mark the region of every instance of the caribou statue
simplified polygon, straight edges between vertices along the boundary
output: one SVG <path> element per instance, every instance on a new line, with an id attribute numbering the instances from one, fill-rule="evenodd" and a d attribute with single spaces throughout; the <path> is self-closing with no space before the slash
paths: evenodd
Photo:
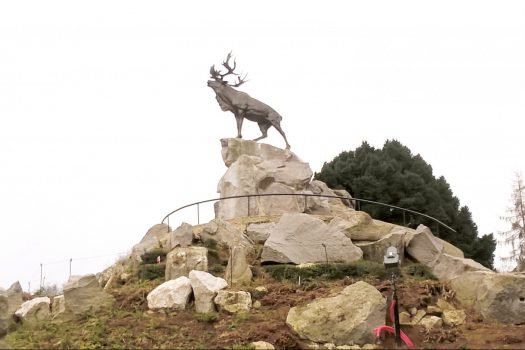
<path id="1" fill-rule="evenodd" d="M 222 64 L 226 70 L 225 74 L 216 69 L 214 65 L 210 67 L 210 77 L 214 80 L 208 80 L 207 85 L 213 89 L 216 94 L 216 98 L 220 107 L 224 111 L 229 111 L 233 113 L 236 119 L 238 133 L 236 138 L 242 138 L 241 130 L 244 119 L 256 122 L 262 132 L 261 136 L 252 141 L 257 141 L 267 137 L 267 130 L 272 126 L 281 134 L 285 141 L 287 150 L 290 146 L 284 132 L 281 128 L 280 124 L 282 117 L 274 109 L 262 102 L 249 96 L 247 93 L 236 90 L 232 87 L 238 87 L 246 81 L 246 75 L 243 77 L 239 74 L 235 72 L 236 66 L 236 62 L 234 58 L 233 67 L 229 65 L 232 56 L 230 51 L 225 61 Z M 231 84 L 224 78 L 229 75 L 236 76 L 234 83 Z"/>

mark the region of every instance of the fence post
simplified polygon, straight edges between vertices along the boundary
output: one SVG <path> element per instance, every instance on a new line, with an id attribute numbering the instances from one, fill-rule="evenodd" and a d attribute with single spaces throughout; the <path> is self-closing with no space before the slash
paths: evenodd
<path id="1" fill-rule="evenodd" d="M 250 214 L 250 200 L 251 196 L 247 196 L 247 215 L 249 218 Z"/>
<path id="2" fill-rule="evenodd" d="M 321 243 L 324 248 L 325 252 L 326 261 L 327 265 L 329 261 L 328 260 L 327 248 L 325 243 Z"/>
<path id="3" fill-rule="evenodd" d="M 43 265 L 44 264 L 40 263 L 40 288 L 42 288 L 43 284 Z"/>
<path id="4" fill-rule="evenodd" d="M 72 258 L 70 258 L 69 263 L 69 277 L 71 277 L 72 273 Z"/>
<path id="5" fill-rule="evenodd" d="M 198 202 L 197 204 L 197 220 L 199 226 L 200 223 L 200 207 Z"/>

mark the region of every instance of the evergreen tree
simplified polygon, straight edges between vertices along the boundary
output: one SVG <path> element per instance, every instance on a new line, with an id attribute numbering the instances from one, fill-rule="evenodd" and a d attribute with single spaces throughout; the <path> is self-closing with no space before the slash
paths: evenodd
<path id="1" fill-rule="evenodd" d="M 472 258 L 489 268 L 493 268 L 493 257 L 496 244 L 492 234 L 479 238 L 477 227 L 467 206 L 460 207 L 459 199 L 454 196 L 449 185 L 443 176 L 436 179 L 431 166 L 419 155 L 414 156 L 408 148 L 395 140 L 387 140 L 382 149 L 376 149 L 365 142 L 353 151 L 343 152 L 330 162 L 325 162 L 320 172 L 315 174 L 315 178 L 325 182 L 330 188 L 347 190 L 353 197 L 381 202 L 420 212 L 435 218 L 456 230 L 455 232 L 445 228 L 438 223 L 426 217 L 388 208 L 384 206 L 362 203 L 360 209 L 366 211 L 374 218 L 414 228 L 421 224 L 428 226 L 434 234 L 462 249 L 466 258 Z"/>
<path id="2" fill-rule="evenodd" d="M 508 255 L 501 258 L 505 268 L 510 269 L 515 266 L 517 271 L 525 271 L 525 205 L 524 201 L 525 197 L 525 190 L 521 174 L 516 173 L 511 196 L 512 206 L 507 209 L 508 216 L 501 217 L 502 219 L 510 224 L 510 229 L 507 231 L 499 232 L 500 237 L 502 238 L 500 242 L 505 246 L 510 247 L 510 250 Z"/>

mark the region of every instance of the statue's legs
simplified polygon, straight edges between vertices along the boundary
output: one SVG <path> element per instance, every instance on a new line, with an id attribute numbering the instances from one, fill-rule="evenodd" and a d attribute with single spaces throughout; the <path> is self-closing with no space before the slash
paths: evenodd
<path id="1" fill-rule="evenodd" d="M 262 123 L 258 123 L 258 125 L 262 133 L 263 134 L 259 137 L 253 140 L 253 141 L 257 141 L 267 137 L 267 130 L 272 126 L 271 123 L 267 122 L 260 122 Z"/>
<path id="2" fill-rule="evenodd" d="M 286 136 L 284 132 L 278 124 L 273 124 L 273 125 L 282 136 L 284 138 L 286 145 L 286 149 L 290 149 L 290 146 L 287 140 Z"/>
<path id="3" fill-rule="evenodd" d="M 242 131 L 242 126 L 244 118 L 244 115 L 242 114 L 235 116 L 237 125 L 237 129 L 238 133 L 237 138 L 242 138 L 241 129 Z"/>

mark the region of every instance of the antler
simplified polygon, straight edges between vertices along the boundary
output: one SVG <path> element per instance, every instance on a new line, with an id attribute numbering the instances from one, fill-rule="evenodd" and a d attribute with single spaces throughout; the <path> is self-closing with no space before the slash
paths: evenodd
<path id="1" fill-rule="evenodd" d="M 234 58 L 233 67 L 231 67 L 229 62 L 232 57 L 231 51 L 227 56 L 225 61 L 222 62 L 222 65 L 228 70 L 224 73 L 221 73 L 221 71 L 217 70 L 214 65 L 211 66 L 210 71 L 210 75 L 212 79 L 216 80 L 233 87 L 238 87 L 248 80 L 246 80 L 247 74 L 245 74 L 243 78 L 240 74 L 233 72 L 236 68 L 236 61 Z M 238 77 L 234 84 L 230 84 L 223 78 L 229 75 L 234 75 Z"/>

